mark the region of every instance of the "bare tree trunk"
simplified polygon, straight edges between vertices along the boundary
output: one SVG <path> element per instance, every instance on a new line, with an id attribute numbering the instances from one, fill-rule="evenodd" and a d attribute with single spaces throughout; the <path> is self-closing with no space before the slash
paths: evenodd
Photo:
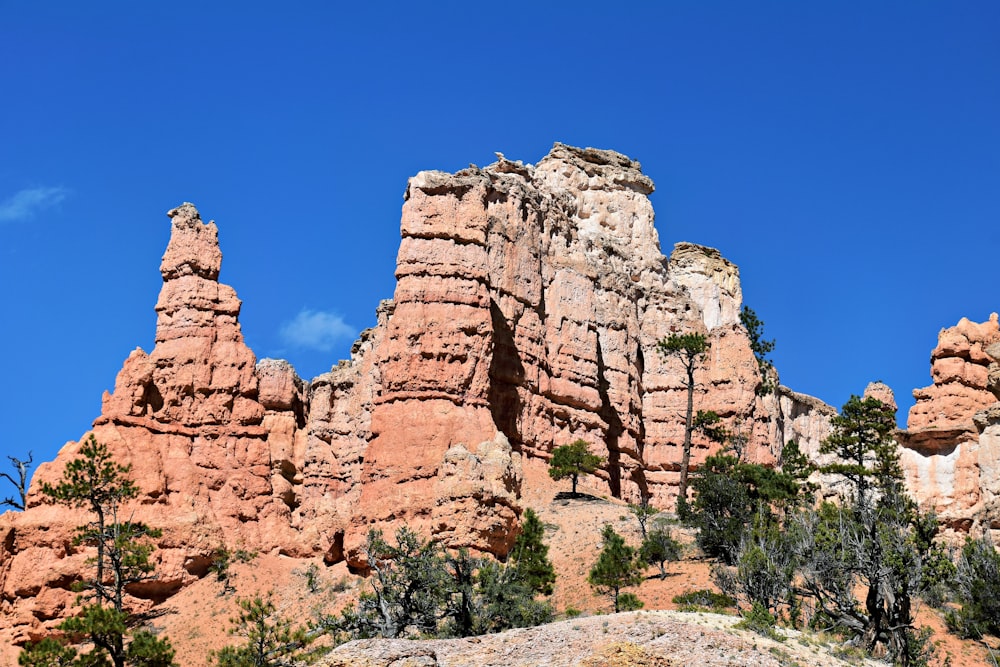
<path id="1" fill-rule="evenodd" d="M 686 365 L 688 378 L 687 387 L 687 404 L 685 430 L 678 489 L 678 503 L 687 501 L 688 476 L 692 443 L 693 419 L 694 375 L 694 364 L 692 358 Z"/>

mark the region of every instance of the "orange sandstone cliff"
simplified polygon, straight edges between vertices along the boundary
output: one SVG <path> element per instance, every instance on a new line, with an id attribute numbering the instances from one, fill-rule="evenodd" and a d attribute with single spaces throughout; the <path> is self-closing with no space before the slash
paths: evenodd
<path id="1" fill-rule="evenodd" d="M 544 471 L 551 449 L 583 437 L 607 463 L 586 485 L 593 491 L 632 501 L 648 495 L 656 505 L 671 506 L 676 491 L 686 400 L 682 366 L 657 354 L 656 342 L 673 332 L 702 332 L 712 345 L 698 376 L 697 409 L 714 410 L 748 441 L 749 458 L 773 463 L 785 442 L 795 437 L 810 452 L 827 433 L 832 407 L 782 387 L 761 398 L 757 365 L 738 317 L 742 299 L 738 269 L 713 249 L 679 242 L 668 259 L 661 252 L 648 196 L 654 187 L 636 162 L 616 152 L 558 145 L 535 166 L 507 160 L 451 174 L 429 170 L 410 178 L 403 208 L 394 298 L 378 306 L 376 326 L 362 333 L 348 359 L 308 382 L 299 378 L 287 361 L 257 360 L 243 340 L 238 320 L 241 304 L 233 288 L 218 282 L 221 262 L 217 228 L 188 203 L 170 212 L 173 233 L 162 262 L 155 348 L 129 355 L 91 431 L 128 465 L 142 492 L 130 512 L 164 531 L 156 552 L 158 580 L 129 589 L 134 608 L 151 608 L 206 573 L 216 548 L 240 548 L 363 566 L 360 549 L 368 530 L 405 524 L 444 543 L 504 555 L 516 536 L 524 485 L 548 483 Z M 25 512 L 0 515 L 0 641 L 19 644 L 42 635 L 73 608 L 72 582 L 83 574 L 88 553 L 72 545 L 72 529 L 83 517 L 51 503 L 38 491 L 42 482 L 56 482 L 80 446 L 69 442 L 54 461 L 38 467 Z M 710 442 L 696 439 L 692 462 L 697 466 L 711 450 Z"/>
<path id="2" fill-rule="evenodd" d="M 985 323 L 975 323 L 963 318 L 956 326 L 944 329 L 938 334 L 938 342 L 931 354 L 932 386 L 914 390 L 915 404 L 910 410 L 906 432 L 901 433 L 902 458 L 909 488 L 920 504 L 935 511 L 940 519 L 954 534 L 993 532 L 994 541 L 1000 540 L 1000 401 L 1000 325 L 995 312 Z"/>

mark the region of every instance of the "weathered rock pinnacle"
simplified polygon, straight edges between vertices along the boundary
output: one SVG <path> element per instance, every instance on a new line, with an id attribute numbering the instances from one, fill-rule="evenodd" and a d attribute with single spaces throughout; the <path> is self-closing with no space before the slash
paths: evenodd
<path id="1" fill-rule="evenodd" d="M 904 447 L 902 459 L 910 491 L 923 507 L 934 510 L 940 520 L 950 529 L 960 534 L 977 533 L 987 530 L 1000 531 L 1000 404 L 996 400 L 1000 390 L 1000 324 L 994 312 L 986 322 L 977 323 L 964 318 L 955 326 L 940 330 L 937 345 L 931 353 L 932 386 L 913 391 L 916 402 L 909 412 L 907 430 L 900 434 Z"/>

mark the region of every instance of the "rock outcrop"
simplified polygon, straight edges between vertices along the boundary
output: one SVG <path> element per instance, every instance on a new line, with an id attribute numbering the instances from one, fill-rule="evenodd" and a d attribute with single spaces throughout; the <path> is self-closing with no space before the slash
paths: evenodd
<path id="1" fill-rule="evenodd" d="M 607 493 L 634 501 L 644 494 L 663 505 L 671 504 L 678 475 L 686 395 L 680 363 L 658 355 L 655 342 L 674 332 L 699 331 L 709 336 L 712 348 L 696 378 L 699 409 L 714 410 L 748 439 L 752 458 L 772 463 L 788 438 L 814 439 L 824 428 L 804 425 L 802 415 L 815 413 L 814 404 L 787 391 L 763 400 L 756 392 L 761 378 L 738 316 L 742 300 L 738 269 L 712 248 L 679 243 L 668 261 L 661 255 L 648 195 L 654 187 L 636 162 L 615 152 L 557 146 L 535 166 L 502 160 L 483 169 L 473 167 L 454 174 L 422 172 L 410 180 L 404 206 L 394 305 L 372 351 L 382 380 L 372 402 L 370 442 L 361 471 L 361 497 L 345 542 L 349 556 L 355 555 L 367 525 L 394 520 L 436 526 L 427 508 L 437 505 L 436 478 L 445 452 L 458 443 L 486 443 L 502 433 L 527 466 L 544 464 L 553 448 L 582 437 L 609 463 L 599 474 Z M 692 461 L 698 466 L 712 446 L 698 439 Z M 513 525 L 514 511 L 500 521 Z"/>
<path id="2" fill-rule="evenodd" d="M 188 203 L 170 212 L 173 232 L 163 261 L 155 346 L 149 355 L 138 348 L 127 358 L 92 430 L 131 471 L 142 492 L 132 509 L 136 518 L 161 527 L 157 586 L 132 589 L 134 605 L 152 605 L 206 572 L 216 548 L 242 548 L 365 566 L 361 549 L 369 529 L 408 526 L 447 545 L 504 555 L 515 538 L 524 479 L 539 480 L 553 448 L 583 437 L 607 463 L 583 487 L 630 501 L 649 496 L 654 504 L 673 505 L 687 399 L 681 363 L 658 355 L 656 342 L 674 332 L 703 332 L 712 345 L 696 375 L 696 408 L 715 411 L 746 440 L 750 459 L 774 463 L 786 441 L 796 437 L 805 451 L 815 451 L 828 429 L 830 406 L 783 388 L 761 397 L 758 366 L 738 316 L 742 300 L 738 269 L 713 249 L 680 242 L 668 260 L 661 254 L 649 196 L 654 186 L 636 162 L 616 152 L 557 146 L 535 166 L 507 160 L 454 173 L 422 172 L 409 180 L 403 209 L 394 298 L 379 305 L 376 326 L 362 333 L 349 359 L 307 383 L 285 361 L 257 360 L 243 341 L 238 320 L 241 304 L 232 288 L 218 282 L 221 262 L 217 231 Z M 0 607 L 14 643 L 40 634 L 70 608 L 70 583 L 80 576 L 87 554 L 69 546 L 68 534 L 82 518 L 53 505 L 38 491 L 42 482 L 55 482 L 80 445 L 69 442 L 54 462 L 39 467 L 25 513 L 0 517 Z M 716 445 L 697 437 L 691 462 L 697 467 Z"/>
<path id="3" fill-rule="evenodd" d="M 987 322 L 979 324 L 964 318 L 955 326 L 941 331 L 931 357 L 931 372 L 934 383 L 927 388 L 914 390 L 915 404 L 910 410 L 906 432 L 901 433 L 901 442 L 904 447 L 902 460 L 911 492 L 923 507 L 934 509 L 946 526 L 958 533 L 977 533 L 987 529 L 1000 530 L 1000 402 L 1000 325 L 995 312 Z"/>

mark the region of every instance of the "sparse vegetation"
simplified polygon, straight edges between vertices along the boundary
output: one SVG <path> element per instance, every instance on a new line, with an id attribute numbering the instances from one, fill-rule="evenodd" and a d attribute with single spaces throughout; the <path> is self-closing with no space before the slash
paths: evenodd
<path id="1" fill-rule="evenodd" d="M 698 611 L 703 610 L 714 611 L 718 611 L 735 608 L 736 604 L 736 600 L 730 596 L 707 589 L 700 589 L 681 594 L 676 596 L 672 599 L 673 603 L 678 605 L 682 611 Z"/>
<path id="2" fill-rule="evenodd" d="M 743 614 L 743 618 L 735 627 L 752 631 L 760 635 L 774 639 L 783 639 L 775 630 L 776 619 L 765 606 L 758 602 L 754 602 L 751 608 Z"/>
<path id="3" fill-rule="evenodd" d="M 650 521 L 656 517 L 661 511 L 650 504 L 650 498 L 646 495 L 642 495 L 638 504 L 629 504 L 629 512 L 637 521 L 639 525 L 641 538 L 645 540 L 647 536 L 647 527 Z"/>
<path id="4" fill-rule="evenodd" d="M 316 563 L 310 563 L 301 573 L 305 581 L 307 592 L 314 594 L 321 592 L 322 588 L 322 584 L 319 576 L 320 570 Z"/>
<path id="5" fill-rule="evenodd" d="M 1000 555 L 987 533 L 976 540 L 970 539 L 966 541 L 958 561 L 956 577 L 956 598 L 960 603 L 960 609 L 947 613 L 946 620 L 949 627 L 961 637 L 979 639 L 985 634 L 1000 636 Z"/>
<path id="6" fill-rule="evenodd" d="M 254 552 L 239 548 L 232 551 L 224 545 L 215 549 L 212 553 L 212 561 L 209 567 L 209 571 L 214 572 L 217 580 L 224 585 L 219 595 L 224 595 L 235 592 L 235 588 L 232 584 L 231 565 L 235 563 L 249 563 L 258 555 Z"/>
<path id="7" fill-rule="evenodd" d="M 526 512 L 525 527 L 515 544 L 508 563 L 502 564 L 489 559 L 472 557 L 465 549 L 450 554 L 432 541 L 422 539 L 405 527 L 397 531 L 394 545 L 387 542 L 379 531 L 370 531 L 364 552 L 372 574 L 367 585 L 372 589 L 361 594 L 356 605 L 346 608 L 338 617 L 324 616 L 317 622 L 317 630 L 332 634 L 336 641 L 373 637 L 466 636 L 495 632 L 515 627 L 526 627 L 550 621 L 555 613 L 547 601 L 536 599 L 536 595 L 549 593 L 556 576 L 546 556 L 547 548 L 541 540 L 544 527 L 533 512 Z"/>

